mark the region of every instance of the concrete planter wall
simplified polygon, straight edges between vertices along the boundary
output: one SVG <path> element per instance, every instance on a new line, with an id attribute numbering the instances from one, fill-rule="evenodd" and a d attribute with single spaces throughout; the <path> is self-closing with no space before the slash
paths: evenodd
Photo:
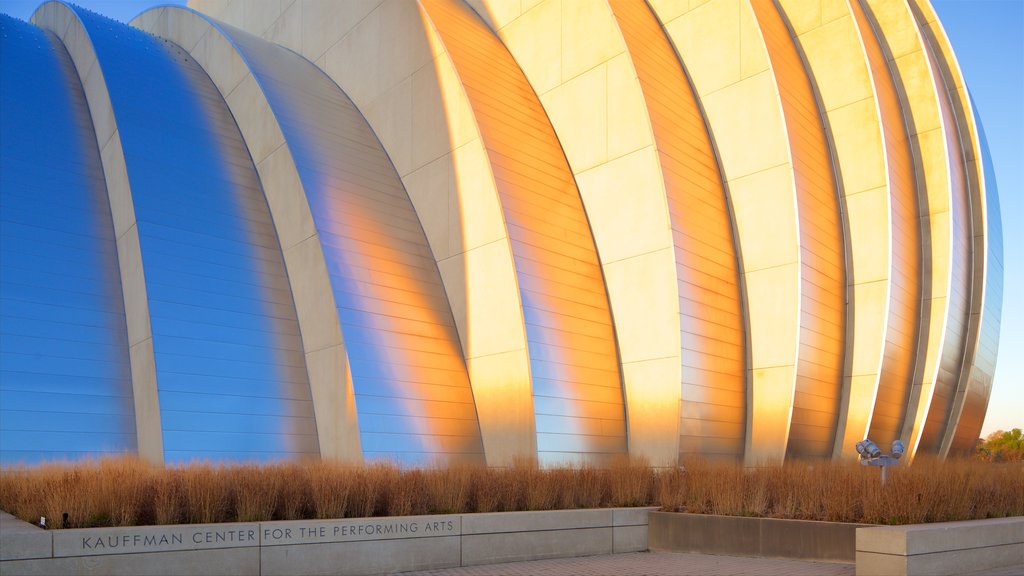
<path id="1" fill-rule="evenodd" d="M 184 574 L 373 574 L 547 558 L 570 557 L 647 550 L 647 508 L 604 509 L 374 518 L 339 520 L 186 525 L 44 531 L 4 514 L 0 528 L 0 574 Z"/>
<path id="2" fill-rule="evenodd" d="M 854 562 L 856 555 L 855 539 L 857 529 L 869 525 L 844 523 L 707 515 L 665 512 L 652 512 L 649 516 L 649 546 L 651 550 L 756 557 L 771 557 L 833 562 Z"/>
<path id="3" fill-rule="evenodd" d="M 1019 566 L 1019 573 L 1024 574 L 1024 516 L 997 519 L 902 526 L 888 526 L 856 530 L 856 572 L 858 576 L 888 576 L 961 574 L 975 571 Z"/>

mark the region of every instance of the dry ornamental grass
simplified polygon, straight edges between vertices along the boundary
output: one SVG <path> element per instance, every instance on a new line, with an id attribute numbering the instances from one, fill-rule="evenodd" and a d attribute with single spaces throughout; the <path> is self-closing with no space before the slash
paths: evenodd
<path id="1" fill-rule="evenodd" d="M 67 528 L 84 527 L 306 519 L 632 506 L 659 506 L 664 510 L 711 514 L 887 524 L 921 523 L 1024 515 L 1024 464 L 996 464 L 970 460 L 938 461 L 920 457 L 912 465 L 890 469 L 888 485 L 881 487 L 878 470 L 847 462 L 803 462 L 749 469 L 735 464 L 694 460 L 677 469 L 656 469 L 637 459 L 614 460 L 606 469 L 584 466 L 542 469 L 525 460 L 503 469 L 468 466 L 403 469 L 387 462 L 354 467 L 326 461 L 225 465 L 198 463 L 164 468 L 152 466 L 136 458 L 122 457 L 72 463 L 4 468 L 0 473 L 0 509 L 33 523 L 45 515 L 50 527 L 60 528 L 63 513 L 68 513 Z"/>

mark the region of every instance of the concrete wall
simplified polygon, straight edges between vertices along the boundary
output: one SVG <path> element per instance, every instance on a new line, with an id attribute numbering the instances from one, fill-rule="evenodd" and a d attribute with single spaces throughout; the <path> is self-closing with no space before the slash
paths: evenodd
<path id="1" fill-rule="evenodd" d="M 0 512 L 0 574 L 36 574 L 373 574 L 549 558 L 582 556 L 647 550 L 647 508 L 608 509 L 425 516 L 222 524 L 207 524 L 44 531 Z"/>
<path id="2" fill-rule="evenodd" d="M 958 574 L 998 568 L 1019 568 L 1019 573 L 1024 573 L 1024 516 L 976 521 L 954 522 L 917 525 L 863 528 L 856 530 L 856 572 L 858 576 L 879 575 L 925 575 Z"/>
<path id="3" fill-rule="evenodd" d="M 831 562 L 853 562 L 855 558 L 855 532 L 862 524 L 740 517 L 661 512 L 651 512 L 650 517 L 649 550 L 738 556 L 787 558 Z"/>

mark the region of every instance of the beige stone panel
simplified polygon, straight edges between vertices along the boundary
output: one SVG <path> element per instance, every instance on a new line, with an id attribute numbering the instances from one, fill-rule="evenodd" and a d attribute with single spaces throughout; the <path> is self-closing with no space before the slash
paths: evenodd
<path id="1" fill-rule="evenodd" d="M 787 366 L 796 362 L 798 336 L 795 326 L 800 313 L 799 292 L 799 265 L 795 262 L 766 269 L 746 272 L 752 363 L 756 390 L 759 370 L 765 367 Z M 755 395 L 752 410 L 757 411 L 758 400 Z M 786 388 L 777 388 L 778 393 L 785 393 Z M 792 403 L 792 382 L 789 402 Z"/>
<path id="2" fill-rule="evenodd" d="M 288 146 L 281 146 L 256 165 L 273 219 L 282 250 L 287 250 L 314 235 L 316 230 L 308 204 L 302 196 L 302 186 Z"/>
<path id="3" fill-rule="evenodd" d="M 947 291 L 950 275 L 949 255 L 951 251 L 951 230 L 949 212 L 930 215 L 927 223 L 931 236 L 930 241 L 923 246 L 926 273 L 932 278 L 931 292 L 925 294 L 925 301 L 930 306 L 928 315 L 926 341 L 927 345 L 924 356 L 919 358 L 919 377 L 912 387 L 907 417 L 900 438 L 909 439 L 908 450 L 910 456 L 915 455 L 926 416 L 930 408 L 945 340 L 945 327 L 948 317 L 949 304 Z"/>
<path id="4" fill-rule="evenodd" d="M 284 139 L 275 117 L 255 78 L 250 73 L 227 95 L 225 99 L 240 129 L 254 161 L 258 163 L 285 143 Z"/>
<path id="5" fill-rule="evenodd" d="M 526 340 L 517 285 L 512 267 L 507 240 L 501 239 L 473 249 L 438 263 L 443 278 L 462 279 L 464 284 L 465 304 L 464 311 L 452 301 L 453 313 L 458 324 L 460 317 L 468 319 L 466 327 L 460 330 L 463 340 L 467 358 L 492 355 L 525 348 Z"/>
<path id="6" fill-rule="evenodd" d="M 133 201 L 128 179 L 126 164 L 119 135 L 116 130 L 113 135 L 101 149 L 100 153 L 108 195 L 110 203 L 115 235 L 118 239 L 135 226 L 135 215 Z"/>
<path id="7" fill-rule="evenodd" d="M 506 24 L 516 19 L 522 14 L 524 9 L 527 10 L 533 6 L 523 7 L 521 0 L 466 0 L 467 4 L 478 14 L 491 29 L 496 31 Z"/>
<path id="8" fill-rule="evenodd" d="M 562 7 L 561 69 L 563 82 L 568 80 L 609 60 L 625 51 L 625 46 L 614 17 L 605 2 L 592 2 L 567 0 L 561 3 Z"/>
<path id="9" fill-rule="evenodd" d="M 870 426 L 878 385 L 878 379 L 877 374 L 847 376 L 844 381 L 833 457 L 845 458 L 854 456 L 856 443 L 868 437 L 868 431 Z"/>
<path id="10" fill-rule="evenodd" d="M 789 149 L 775 85 L 768 71 L 713 93 L 703 93 L 701 85 L 694 82 L 704 107 L 709 126 L 717 146 L 724 177 L 729 181 L 769 168 L 787 164 L 789 160 Z"/>
<path id="11" fill-rule="evenodd" d="M 318 236 L 313 236 L 283 251 L 289 275 L 292 280 L 292 289 L 302 332 L 303 348 L 307 353 L 328 347 L 341 344 L 341 336 L 334 299 L 322 250 Z M 312 279 L 306 283 L 297 279 Z"/>
<path id="12" fill-rule="evenodd" d="M 608 161 L 608 119 L 609 115 L 607 89 L 609 85 L 606 66 L 602 64 L 552 89 L 543 95 L 542 102 L 552 124 L 555 128 L 569 164 L 575 175 Z"/>
<path id="13" fill-rule="evenodd" d="M 867 437 L 878 389 L 879 375 L 884 349 L 884 340 L 889 309 L 889 287 L 888 278 L 876 281 L 857 283 L 853 288 L 852 298 L 857 308 L 850 336 L 848 368 L 844 377 L 835 445 L 834 455 L 849 454 L 857 442 Z"/>
<path id="14" fill-rule="evenodd" d="M 562 54 L 559 48 L 562 44 L 562 0 L 544 0 L 525 12 L 519 17 L 497 26 L 501 39 L 514 57 L 536 93 L 542 95 L 562 82 Z M 515 3 L 499 1 L 487 2 L 489 11 L 493 14 L 497 11 L 490 4 L 513 4 Z"/>
<path id="15" fill-rule="evenodd" d="M 792 403 L 796 373 L 794 365 L 773 367 L 754 368 L 752 382 L 751 397 L 748 403 L 751 413 L 748 419 L 744 462 L 747 467 L 769 464 L 779 464 L 784 460 L 793 407 Z"/>
<path id="16" fill-rule="evenodd" d="M 669 35 L 699 95 L 705 95 L 742 80 L 741 71 L 740 3 L 736 0 L 713 0 L 695 8 L 676 18 L 669 20 L 663 12 L 674 13 L 668 1 L 651 4 Z"/>
<path id="17" fill-rule="evenodd" d="M 247 66 L 225 37 L 218 33 L 206 33 L 200 38 L 191 54 L 206 71 L 214 71 L 217 77 L 214 81 L 223 95 L 230 94 L 233 90 L 244 78 L 250 74 Z"/>
<path id="18" fill-rule="evenodd" d="M 670 246 L 655 251 L 604 264 L 605 280 L 615 320 L 621 361 L 625 364 L 660 358 L 672 357 L 678 360 L 680 345 L 678 290 L 676 284 L 674 252 Z M 651 382 L 644 384 L 660 388 L 669 383 Z M 679 378 L 671 382 L 675 387 L 675 395 L 679 393 Z"/>
<path id="19" fill-rule="evenodd" d="M 189 0 L 187 6 L 197 11 L 215 18 L 221 19 L 221 15 L 228 7 L 230 0 Z"/>
<path id="20" fill-rule="evenodd" d="M 37 26 L 42 26 L 38 23 L 46 23 L 49 31 L 57 35 L 57 38 L 64 42 L 68 43 L 68 28 L 71 23 L 71 19 L 56 15 L 62 10 L 55 2 L 46 2 L 39 6 L 29 19 L 29 22 Z"/>
<path id="21" fill-rule="evenodd" d="M 110 140 L 117 128 L 114 113 L 110 101 L 102 71 L 100 65 L 92 65 L 89 72 L 83 79 L 83 84 L 86 94 L 94 94 L 105 104 L 90 107 L 91 114 L 98 144 L 102 147 Z M 89 49 L 91 50 L 91 43 Z"/>
<path id="22" fill-rule="evenodd" d="M 418 4 L 404 0 L 386 0 L 374 11 L 380 14 L 383 35 L 377 39 L 379 58 L 382 65 L 380 71 L 380 87 L 383 91 L 400 82 L 417 70 L 431 63 L 436 55 L 436 48 L 428 39 L 427 25 Z M 347 57 L 362 57 L 361 51 Z"/>
<path id="23" fill-rule="evenodd" d="M 890 268 L 890 233 L 888 188 L 883 187 L 846 196 L 847 219 L 850 239 L 849 248 L 851 263 L 850 278 L 851 284 L 862 284 L 867 282 L 888 281 Z"/>
<path id="24" fill-rule="evenodd" d="M 163 464 L 162 427 L 155 367 L 155 358 L 151 339 L 147 339 L 129 347 L 129 353 L 133 390 L 133 399 L 138 455 L 149 462 Z"/>
<path id="25" fill-rule="evenodd" d="M 664 182 L 661 176 L 657 151 L 650 147 L 602 164 L 595 168 L 576 175 L 598 250 L 605 268 L 613 262 L 663 249 L 672 245 L 671 228 L 665 198 Z M 668 263 L 673 270 L 675 265 Z"/>
<path id="26" fill-rule="evenodd" d="M 440 86 L 436 88 L 416 82 L 415 86 L 420 90 L 414 102 L 414 118 L 420 114 L 437 115 L 439 109 L 428 105 L 433 99 L 432 91 L 436 91 L 440 98 L 446 118 L 446 130 L 449 149 L 456 149 L 480 137 L 479 131 L 471 108 L 450 58 L 444 54 L 435 59 L 435 70 Z M 430 158 L 435 148 L 417 140 L 415 145 L 425 147 L 425 152 L 415 154 L 414 159 Z M 429 136 L 420 130 L 418 136 L 431 143 L 434 138 L 441 138 L 443 133 L 433 134 Z M 417 72 L 417 77 L 424 72 L 426 68 Z"/>
<path id="27" fill-rule="evenodd" d="M 534 459 L 536 455 L 536 437 L 528 354 L 525 348 L 502 353 L 467 358 L 467 365 L 473 387 L 475 404 L 481 427 L 481 433 L 488 466 L 509 467 L 516 458 Z"/>
<path id="28" fill-rule="evenodd" d="M 930 252 L 930 270 L 932 279 L 948 279 L 951 274 L 951 264 L 948 256 L 952 249 L 952 230 L 949 212 L 932 213 L 928 218 L 928 224 L 930 228 L 930 242 L 926 242 L 922 248 L 927 259 Z M 932 286 L 932 297 L 948 296 L 948 290 L 943 290 L 946 286 L 938 287 Z"/>
<path id="29" fill-rule="evenodd" d="M 304 2 L 295 1 L 288 6 L 267 30 L 265 37 L 272 42 L 287 46 L 297 51 L 302 44 L 302 14 Z M 289 3 L 285 2 L 285 6 Z"/>
<path id="30" fill-rule="evenodd" d="M 130 25 L 144 30 L 164 30 L 166 27 L 166 15 L 164 7 L 158 7 L 146 11 L 138 15 L 129 22 Z"/>
<path id="31" fill-rule="evenodd" d="M 810 68 L 823 106 L 829 111 L 873 96 L 869 71 L 861 50 L 860 40 L 853 22 L 849 14 L 823 25 L 798 33 L 799 44 Z M 808 4 L 821 5 L 810 0 L 787 0 L 780 3 L 792 23 L 794 15 L 802 13 L 802 8 Z M 833 130 L 833 134 L 841 134 L 840 130 Z"/>
<path id="32" fill-rule="evenodd" d="M 436 112 L 445 107 L 445 97 L 437 81 L 438 74 L 434 68 L 448 68 L 443 74 L 454 75 L 450 61 L 446 56 L 434 60 L 434 66 L 424 66 L 415 72 L 408 83 L 399 83 L 394 90 L 403 98 L 407 97 L 410 102 L 398 101 L 391 114 L 396 117 L 406 112 L 403 108 L 407 105 L 410 118 L 400 118 L 410 128 L 408 142 L 403 145 L 408 151 L 407 169 L 403 171 L 396 161 L 396 167 L 401 175 L 423 166 L 450 152 L 450 146 L 466 142 L 477 134 L 474 129 L 468 131 L 470 137 L 463 136 L 457 139 L 452 133 L 456 130 L 465 132 L 466 123 L 471 123 L 468 107 L 451 117 L 458 118 L 458 127 L 446 125 L 446 116 Z M 392 158 L 403 153 L 401 142 L 394 142 L 395 153 L 388 153 Z"/>
<path id="33" fill-rule="evenodd" d="M 295 4 L 301 4 L 301 46 L 298 51 L 309 60 L 315 60 L 323 56 L 328 49 L 351 30 L 380 4 L 380 0 L 359 1 L 351 0 L 340 2 L 336 0 L 304 0 Z"/>
<path id="34" fill-rule="evenodd" d="M 222 22 L 237 28 L 245 29 L 246 25 L 245 14 L 245 8 L 246 0 L 227 0 L 227 3 L 216 18 Z"/>
<path id="35" fill-rule="evenodd" d="M 194 52 L 199 42 L 208 31 L 208 27 L 204 22 L 203 16 L 187 11 L 180 14 L 175 13 L 173 17 L 169 16 L 168 8 L 157 8 L 142 13 L 134 20 L 130 24 L 135 27 L 143 29 L 162 37 L 173 37 L 177 39 L 176 43 L 190 53 Z M 151 13 L 158 13 L 158 20 L 155 25 L 140 20 Z"/>
<path id="36" fill-rule="evenodd" d="M 935 88 L 935 82 L 926 56 L 920 50 L 903 55 L 895 59 L 894 63 L 899 73 L 899 80 L 908 99 L 911 103 L 909 111 L 912 122 L 911 133 L 921 133 L 941 128 L 942 124 Z"/>
<path id="37" fill-rule="evenodd" d="M 908 408 L 900 438 L 906 439 L 908 456 L 915 455 L 927 414 L 930 408 L 938 372 L 941 349 L 944 342 L 944 334 L 940 332 L 936 335 L 936 325 L 942 326 L 947 316 L 948 300 L 944 295 L 928 299 L 929 309 L 927 321 L 929 328 L 927 336 L 928 347 L 924 356 L 917 359 L 920 369 L 918 378 L 911 387 Z M 937 340 L 937 345 L 931 344 Z"/>
<path id="38" fill-rule="evenodd" d="M 346 93 L 362 111 L 370 103 L 382 93 L 381 71 L 382 64 L 377 45 L 384 32 L 379 9 L 375 9 L 368 14 L 344 36 L 330 47 L 325 53 L 325 61 L 323 69 Z M 367 118 L 374 126 L 374 121 Z"/>
<path id="39" fill-rule="evenodd" d="M 478 247 L 489 246 L 500 240 L 505 240 L 507 235 L 488 156 L 482 142 L 478 139 L 456 149 L 452 153 L 452 170 L 449 175 L 454 188 L 455 211 L 449 214 L 449 238 L 453 240 L 458 239 L 458 246 L 450 246 L 453 252 L 473 249 Z M 507 258 L 511 259 L 510 251 Z"/>
<path id="40" fill-rule="evenodd" d="M 82 81 L 89 76 L 95 66 L 96 58 L 91 41 L 82 26 L 77 24 L 77 17 L 70 12 L 64 11 L 54 5 L 49 13 L 48 17 L 52 19 L 46 21 L 49 30 L 54 31 L 63 29 L 64 33 L 59 35 L 73 59 L 79 76 Z M 32 22 L 38 24 L 44 21 L 34 17 Z M 106 141 L 97 139 L 101 144 Z M 102 89 L 106 91 L 105 82 Z M 109 132 L 104 136 L 109 138 Z"/>
<path id="41" fill-rule="evenodd" d="M 647 4 L 657 13 L 661 23 L 664 23 L 676 19 L 695 7 L 690 5 L 689 0 L 650 0 Z M 698 5 L 704 3 L 704 0 L 700 0 L 694 4 Z"/>
<path id="42" fill-rule="evenodd" d="M 676 356 L 622 363 L 622 370 L 629 430 L 628 443 L 629 455 L 646 458 L 653 466 L 665 467 L 676 465 L 679 441 L 680 365 Z"/>
<path id="43" fill-rule="evenodd" d="M 887 279 L 878 281 L 859 283 L 853 287 L 853 297 L 859 309 L 857 318 L 858 322 L 853 328 L 851 350 L 851 374 L 855 377 L 877 375 L 881 360 L 882 346 L 878 341 L 879 335 L 884 334 L 888 315 L 889 289 Z M 874 401 L 875 391 L 864 394 L 852 394 L 851 397 L 860 400 L 870 399 L 869 408 L 861 413 L 865 418 L 870 412 Z"/>
<path id="44" fill-rule="evenodd" d="M 134 221 L 130 228 L 122 235 L 117 238 L 118 259 L 121 272 L 121 280 L 123 288 L 128 340 L 130 347 L 152 338 L 152 336 L 145 280 L 137 227 Z"/>
<path id="45" fill-rule="evenodd" d="M 412 154 L 418 132 L 431 135 L 430 142 L 442 141 L 438 154 L 443 153 L 446 138 L 436 136 L 438 130 L 417 130 L 416 120 L 422 121 L 426 115 L 421 113 L 416 115 L 414 111 L 417 107 L 414 87 L 415 77 L 405 79 L 383 93 L 366 107 L 366 116 L 375 118 L 374 130 L 380 142 L 389 142 L 388 155 L 399 174 L 404 174 L 423 163 L 425 158 L 414 164 Z M 425 107 L 436 110 L 436 100 L 426 105 L 419 105 L 421 109 Z M 428 91 L 424 98 L 429 98 L 437 91 Z M 416 146 L 417 151 L 422 150 L 424 146 Z"/>
<path id="46" fill-rule="evenodd" d="M 822 23 L 826 24 L 832 21 L 849 15 L 849 8 L 846 0 L 821 0 L 821 15 Z"/>
<path id="47" fill-rule="evenodd" d="M 799 254 L 798 224 L 792 178 L 792 170 L 787 163 L 729 182 L 735 221 L 745 273 L 798 262 Z"/>
<path id="48" fill-rule="evenodd" d="M 770 69 L 768 53 L 766 49 L 762 34 L 750 2 L 746 0 L 740 0 L 739 17 L 740 65 L 740 79 L 745 79 Z"/>
<path id="49" fill-rule="evenodd" d="M 803 41 L 802 35 L 820 29 L 822 25 L 822 0 L 779 0 L 778 5 L 785 13 L 788 22 L 793 32 Z"/>
<path id="50" fill-rule="evenodd" d="M 826 111 L 831 130 L 838 164 L 843 186 L 843 191 L 846 196 L 886 185 L 888 177 L 884 145 L 877 105 L 875 97 L 870 97 Z"/>
<path id="51" fill-rule="evenodd" d="M 310 389 L 317 426 L 318 441 L 321 458 L 355 462 L 361 461 L 362 455 L 352 380 L 344 347 L 339 344 L 305 353 L 306 367 L 311 385 Z"/>
<path id="52" fill-rule="evenodd" d="M 885 38 L 890 60 L 897 59 L 909 53 L 919 52 L 921 48 L 915 25 L 909 15 L 905 2 L 895 2 L 884 0 L 860 0 L 868 8 L 874 19 L 878 23 Z"/>
<path id="53" fill-rule="evenodd" d="M 636 73 L 630 60 L 630 54 L 622 54 L 609 60 L 606 66 L 607 72 L 607 109 L 612 112 L 607 116 L 607 152 L 609 158 L 617 158 L 649 145 L 654 141 L 646 106 Z"/>
<path id="54" fill-rule="evenodd" d="M 279 17 L 284 7 L 285 0 L 245 0 L 240 2 L 236 0 L 236 3 L 240 3 L 242 8 L 242 20 L 241 24 L 237 26 L 259 36 L 263 36 L 267 30 Z"/>
<path id="55" fill-rule="evenodd" d="M 451 158 L 449 153 L 404 176 L 403 181 L 409 192 L 411 200 L 418 209 L 417 214 L 426 234 L 436 260 L 445 260 L 453 255 L 450 245 L 450 192 L 454 191 L 454 186 L 451 182 Z"/>

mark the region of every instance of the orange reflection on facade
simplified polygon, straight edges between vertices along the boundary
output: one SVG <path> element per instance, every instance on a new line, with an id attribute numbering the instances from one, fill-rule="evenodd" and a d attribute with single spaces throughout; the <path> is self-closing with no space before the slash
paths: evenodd
<path id="1" fill-rule="evenodd" d="M 981 431 L 994 374 L 994 363 L 999 320 L 998 308 L 1001 301 L 1001 267 L 997 260 L 990 260 L 992 238 L 989 228 L 990 213 L 987 198 L 991 193 L 987 188 L 983 173 L 983 155 L 973 108 L 957 59 L 930 3 L 926 1 L 910 0 L 910 5 L 926 39 L 931 45 L 936 63 L 942 72 L 942 76 L 957 123 L 969 195 L 974 264 L 971 281 L 971 316 L 967 335 L 966 348 L 956 397 L 940 451 L 943 456 L 951 452 L 965 454 L 973 450 Z M 995 252 L 1001 253 L 1001 241 L 996 240 Z"/>
<path id="2" fill-rule="evenodd" d="M 447 0 L 427 0 L 421 4 L 440 36 L 463 85 L 483 142 L 498 194 L 514 261 L 527 337 L 536 421 L 538 459 L 551 463 L 572 459 L 599 462 L 608 456 L 626 452 L 625 421 L 617 354 L 607 299 L 594 243 L 575 182 L 557 139 L 530 84 L 502 43 L 464 3 Z"/>
<path id="3" fill-rule="evenodd" d="M 871 72 L 881 120 L 887 165 L 891 218 L 891 248 L 890 297 L 885 349 L 878 387 L 867 436 L 885 446 L 899 438 L 905 415 L 917 352 L 918 324 L 921 317 L 921 269 L 919 208 L 911 150 L 895 86 L 884 56 L 859 1 L 853 0 L 849 5 L 859 31 Z"/>
<path id="4" fill-rule="evenodd" d="M 806 70 L 785 22 L 771 0 L 752 0 L 752 6 L 762 32 L 778 87 L 792 156 L 799 220 L 801 273 L 800 328 L 796 386 L 787 457 L 829 457 L 833 448 L 844 362 L 846 307 L 845 254 L 843 226 L 841 219 L 832 164 L 820 111 Z"/>
<path id="5" fill-rule="evenodd" d="M 971 275 L 973 264 L 971 248 L 970 211 L 966 178 L 953 109 L 932 49 L 922 40 L 922 49 L 926 55 L 934 83 L 934 88 L 943 125 L 942 135 L 948 168 L 951 260 L 949 270 L 949 290 L 947 299 L 946 326 L 938 372 L 931 404 L 921 432 L 918 450 L 938 455 L 947 425 L 957 425 L 950 418 L 954 400 L 960 381 L 971 309 L 972 288 Z"/>
<path id="6" fill-rule="evenodd" d="M 746 378 L 745 334 L 735 241 L 721 174 L 705 121 L 681 64 L 653 14 L 645 4 L 624 0 L 611 0 L 611 6 L 631 56 L 651 120 L 671 218 L 679 295 L 682 367 L 679 457 L 699 455 L 742 458 L 744 445 Z"/>

